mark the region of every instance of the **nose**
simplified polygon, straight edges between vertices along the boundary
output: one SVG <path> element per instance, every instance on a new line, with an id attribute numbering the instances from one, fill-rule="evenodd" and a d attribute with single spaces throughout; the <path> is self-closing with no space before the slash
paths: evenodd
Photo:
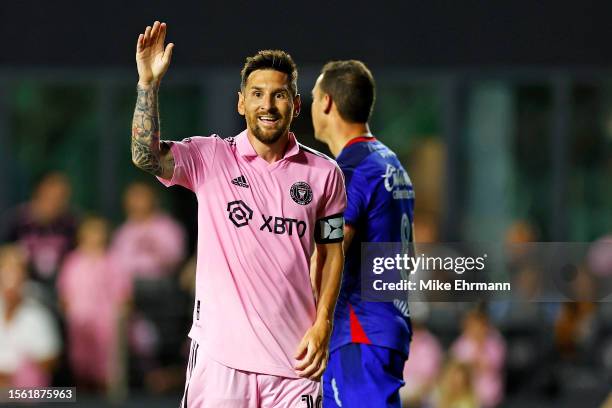
<path id="1" fill-rule="evenodd" d="M 275 98 L 273 94 L 270 94 L 263 98 L 262 104 L 262 108 L 267 112 L 274 111 L 276 108 L 276 103 Z"/>

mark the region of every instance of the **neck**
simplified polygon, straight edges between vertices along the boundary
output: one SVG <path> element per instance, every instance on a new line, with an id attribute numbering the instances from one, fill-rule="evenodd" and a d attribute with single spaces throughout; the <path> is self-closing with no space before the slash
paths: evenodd
<path id="1" fill-rule="evenodd" d="M 342 121 L 337 121 L 330 133 L 334 136 L 328 139 L 327 143 L 331 153 L 336 157 L 337 157 L 349 141 L 356 137 L 363 136 L 372 136 L 368 123 L 349 123 Z"/>
<path id="2" fill-rule="evenodd" d="M 81 247 L 84 253 L 88 254 L 88 255 L 96 257 L 100 257 L 104 255 L 105 251 L 104 247 L 100 246 L 96 244 L 90 244 L 84 243 Z"/>
<path id="3" fill-rule="evenodd" d="M 272 144 L 267 144 L 263 143 L 253 135 L 250 129 L 247 133 L 248 138 L 251 144 L 258 155 L 260 157 L 270 164 L 279 160 L 283 157 L 289 142 L 288 131 L 276 141 Z"/>
<path id="4" fill-rule="evenodd" d="M 128 213 L 128 217 L 127 218 L 131 221 L 138 223 L 144 222 L 150 219 L 154 215 L 155 211 L 153 210 L 151 211 L 134 211 L 130 213 Z"/>

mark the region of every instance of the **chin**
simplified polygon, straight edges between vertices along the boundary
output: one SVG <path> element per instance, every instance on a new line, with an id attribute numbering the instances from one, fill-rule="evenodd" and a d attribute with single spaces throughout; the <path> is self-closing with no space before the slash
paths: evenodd
<path id="1" fill-rule="evenodd" d="M 253 135 L 261 142 L 268 145 L 271 145 L 275 143 L 286 133 L 288 129 L 281 130 L 275 131 L 270 134 L 266 134 L 262 132 L 258 127 L 253 130 Z"/>

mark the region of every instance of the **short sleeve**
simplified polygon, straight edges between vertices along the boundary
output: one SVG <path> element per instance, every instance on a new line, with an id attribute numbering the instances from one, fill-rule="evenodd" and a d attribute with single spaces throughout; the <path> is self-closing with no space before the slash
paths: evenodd
<path id="1" fill-rule="evenodd" d="M 350 177 L 346 175 L 348 181 L 346 189 L 347 199 L 347 207 L 345 213 L 345 222 L 350 225 L 356 226 L 361 218 L 366 214 L 368 203 L 368 193 L 367 189 L 370 188 L 370 183 L 363 177 L 361 173 L 356 170 L 354 170 Z"/>
<path id="2" fill-rule="evenodd" d="M 214 135 L 207 137 L 195 137 L 187 138 L 180 142 L 167 142 L 170 146 L 174 159 L 175 165 L 172 179 L 169 180 L 157 177 L 159 181 L 167 187 L 175 185 L 180 185 L 193 191 L 202 183 L 212 166 L 219 137 Z"/>
<path id="3" fill-rule="evenodd" d="M 319 208 L 315 230 L 315 241 L 320 244 L 340 242 L 344 239 L 344 213 L 347 203 L 346 192 L 344 182 L 344 177 L 339 167 L 334 166 L 333 170 L 330 175 L 326 183 L 324 197 L 322 204 Z"/>

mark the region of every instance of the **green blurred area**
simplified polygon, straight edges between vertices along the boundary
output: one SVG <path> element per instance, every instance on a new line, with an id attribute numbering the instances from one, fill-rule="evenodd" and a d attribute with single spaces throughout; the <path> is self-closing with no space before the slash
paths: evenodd
<path id="1" fill-rule="evenodd" d="M 417 201 L 416 221 L 427 220 L 437 232 L 446 213 L 450 212 L 464 239 L 503 240 L 505 231 L 519 221 L 532 226 L 538 240 L 554 240 L 551 230 L 558 222 L 565 226 L 567 241 L 590 241 L 612 231 L 612 155 L 612 89 L 606 81 L 571 81 L 567 139 L 559 141 L 554 135 L 555 97 L 549 82 L 517 84 L 508 81 L 471 81 L 459 102 L 446 100 L 443 82 L 435 79 L 424 81 L 387 81 L 383 75 L 378 78 L 377 102 L 371 126 L 375 134 L 395 151 L 407 167 L 415 185 Z M 48 170 L 60 170 L 67 173 L 73 185 L 73 203 L 84 212 L 99 212 L 116 222 L 121 221 L 121 192 L 132 181 L 152 178 L 132 167 L 130 156 L 130 131 L 135 95 L 134 85 L 122 82 L 58 84 L 51 81 L 11 80 L 5 99 L 7 129 L 5 157 L 10 162 L 6 203 L 13 205 L 27 200 L 37 179 Z M 204 112 L 216 101 L 201 85 L 188 83 L 164 84 L 160 96 L 163 139 L 177 140 L 194 135 L 227 134 L 223 129 L 207 129 Z M 565 143 L 563 193 L 554 189 L 554 143 Z M 189 195 L 172 193 L 159 187 L 162 204 L 179 213 L 183 207 L 182 200 L 191 199 Z M 305 101 L 298 137 L 307 144 L 313 144 L 309 111 L 309 101 Z M 455 144 L 449 144 L 446 112 L 450 105 L 458 114 Z M 563 196 L 564 218 L 553 219 L 555 199 Z M 455 183 L 456 196 L 448 196 L 449 183 Z M 494 229 L 488 227 L 493 223 L 500 224 Z M 235 121 L 243 121 L 236 113 Z"/>

